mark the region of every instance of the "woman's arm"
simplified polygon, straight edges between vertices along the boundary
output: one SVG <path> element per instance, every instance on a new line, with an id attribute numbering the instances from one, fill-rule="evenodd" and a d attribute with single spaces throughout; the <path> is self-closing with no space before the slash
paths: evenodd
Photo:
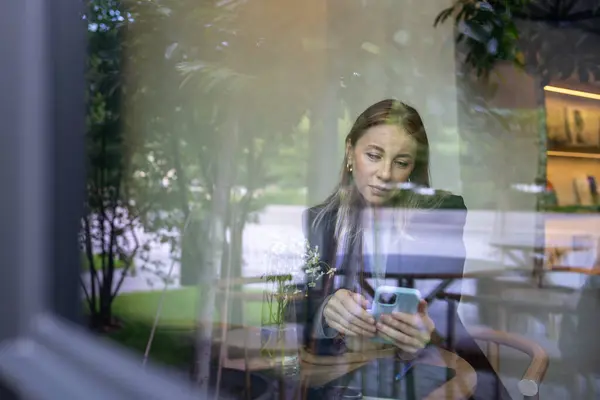
<path id="1" fill-rule="evenodd" d="M 333 278 L 325 275 L 321 279 L 316 282 L 314 286 L 307 284 L 307 295 L 305 301 L 304 341 L 304 345 L 312 352 L 320 355 L 335 353 L 339 353 L 338 344 L 333 341 L 338 336 L 338 332 L 324 325 L 323 311 L 325 306 L 331 295 L 330 291 L 333 284 Z M 331 251 L 331 244 L 327 241 L 328 226 L 329 222 L 324 219 L 316 230 L 313 224 L 314 220 L 317 215 L 319 210 L 314 207 L 305 211 L 302 216 L 303 233 L 311 248 L 317 247 L 320 253 L 319 256 L 324 262 L 328 262 L 329 254 L 323 254 Z"/>
<path id="2" fill-rule="evenodd" d="M 361 295 L 353 292 L 347 288 L 333 288 L 335 276 L 324 274 L 321 279 L 316 281 L 313 285 L 307 285 L 306 312 L 306 320 L 304 332 L 304 339 L 305 345 L 314 352 L 321 354 L 340 353 L 340 334 L 345 337 L 358 336 L 373 337 L 375 333 L 375 321 L 366 311 L 368 301 Z M 311 248 L 317 247 L 322 251 L 320 255 L 324 265 L 331 267 L 332 255 L 335 250 L 333 244 L 333 228 L 331 219 L 323 219 L 317 228 L 313 223 L 315 213 L 312 208 L 303 214 L 303 222 L 304 232 Z M 346 285 L 352 280 L 345 280 Z"/>

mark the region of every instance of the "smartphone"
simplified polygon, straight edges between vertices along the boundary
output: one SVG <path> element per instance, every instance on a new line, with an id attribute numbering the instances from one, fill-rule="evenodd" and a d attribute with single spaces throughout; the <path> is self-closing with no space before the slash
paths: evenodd
<path id="1" fill-rule="evenodd" d="M 410 314 L 416 314 L 418 311 L 418 306 L 421 299 L 421 294 L 419 290 L 415 289 L 390 286 L 381 286 L 376 289 L 372 306 L 369 312 L 377 322 L 382 315 L 389 314 L 393 312 L 400 312 Z M 377 337 L 372 339 L 373 341 L 383 343 L 388 343 L 388 341 Z"/>

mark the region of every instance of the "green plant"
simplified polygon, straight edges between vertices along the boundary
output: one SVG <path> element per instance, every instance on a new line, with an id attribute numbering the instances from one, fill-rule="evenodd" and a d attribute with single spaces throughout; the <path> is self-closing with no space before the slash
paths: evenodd
<path id="1" fill-rule="evenodd" d="M 487 76 L 499 61 L 509 61 L 520 67 L 524 66 L 523 55 L 519 48 L 519 34 L 514 16 L 514 12 L 522 12 L 531 0 L 496 0 L 484 1 L 458 0 L 451 6 L 441 11 L 434 21 L 434 26 L 441 24 L 453 16 L 458 31 L 456 38 L 457 44 L 464 44 L 466 48 L 465 63 L 473 68 L 479 76 Z"/>
<path id="2" fill-rule="evenodd" d="M 297 284 L 293 282 L 294 274 L 289 270 L 299 266 L 293 262 L 298 259 L 297 245 L 290 248 L 286 246 L 277 246 L 272 252 L 272 259 L 269 267 L 274 270 L 275 274 L 265 274 L 263 276 L 268 286 L 264 293 L 263 312 L 263 325 L 279 326 L 283 326 L 285 322 L 285 313 L 291 300 L 296 296 L 302 293 Z M 325 275 L 331 276 L 335 274 L 336 269 L 331 267 L 326 263 L 321 261 L 318 246 L 312 247 L 306 240 L 302 247 L 301 260 L 307 279 L 307 287 L 315 287 L 318 281 Z M 291 254 L 291 259 L 287 256 Z M 279 264 L 284 260 L 282 265 Z"/>
<path id="3" fill-rule="evenodd" d="M 597 32 L 595 21 L 600 15 L 600 3 L 596 2 L 587 3 L 577 0 L 454 0 L 451 6 L 441 11 L 434 21 L 434 27 L 452 18 L 457 29 L 456 41 L 465 55 L 465 63 L 481 77 L 487 77 L 499 62 L 507 61 L 520 68 L 525 67 L 528 72 L 541 77 L 542 86 L 554 79 L 567 79 L 576 75 L 582 83 L 600 79 L 599 56 L 596 50 Z"/>

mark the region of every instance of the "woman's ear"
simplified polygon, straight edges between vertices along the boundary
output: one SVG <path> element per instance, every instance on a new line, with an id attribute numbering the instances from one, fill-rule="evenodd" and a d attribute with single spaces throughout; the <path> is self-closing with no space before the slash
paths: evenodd
<path id="1" fill-rule="evenodd" d="M 353 163 L 353 155 L 352 146 L 350 142 L 351 141 L 346 141 L 345 154 L 346 152 L 346 159 L 350 165 Z"/>

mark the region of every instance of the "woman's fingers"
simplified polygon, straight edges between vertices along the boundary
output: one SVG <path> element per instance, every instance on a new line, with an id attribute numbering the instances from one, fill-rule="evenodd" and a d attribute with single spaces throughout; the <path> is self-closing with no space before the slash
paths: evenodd
<path id="1" fill-rule="evenodd" d="M 424 328 L 424 324 L 422 322 L 422 317 L 418 314 L 410 314 L 399 312 L 394 312 L 390 314 L 392 318 L 407 325 L 411 326 L 411 327 L 420 331 Z"/>
<path id="2" fill-rule="evenodd" d="M 385 330 L 381 330 L 378 332 L 378 336 L 392 343 L 397 347 L 406 353 L 415 354 L 423 347 L 418 347 L 412 346 L 408 344 L 397 340 L 394 334 L 392 334 L 388 331 L 387 333 Z"/>
<path id="3" fill-rule="evenodd" d="M 333 305 L 344 318 L 350 320 L 366 329 L 368 329 L 375 324 L 375 320 L 363 307 L 359 302 L 361 299 L 354 294 L 346 291 L 335 297 Z"/>
<path id="4" fill-rule="evenodd" d="M 358 335 L 354 332 L 349 330 L 341 324 L 338 322 L 334 320 L 329 320 L 328 323 L 330 327 L 343 334 L 349 336 L 355 336 Z"/>
<path id="5" fill-rule="evenodd" d="M 365 298 L 365 297 L 358 293 L 354 293 L 353 296 L 354 300 L 365 310 L 370 308 L 371 306 L 371 302 Z"/>
<path id="6" fill-rule="evenodd" d="M 364 336 L 371 337 L 375 336 L 376 329 L 374 325 L 371 326 L 367 325 L 361 325 L 360 323 L 348 318 L 345 312 L 340 313 L 333 306 L 324 312 L 328 325 L 340 332 L 350 336 Z"/>
<path id="7" fill-rule="evenodd" d="M 349 292 L 345 292 L 338 298 L 341 304 L 350 314 L 364 322 L 372 326 L 375 322 L 373 317 L 368 313 L 363 305 L 369 304 L 361 295 Z"/>
<path id="8" fill-rule="evenodd" d="M 388 336 L 398 347 L 402 347 L 404 350 L 404 347 L 415 349 L 420 349 L 424 347 L 424 343 L 417 337 L 414 337 L 381 322 L 377 323 L 377 330 L 383 334 Z"/>
<path id="9" fill-rule="evenodd" d="M 361 296 L 346 290 L 339 290 L 334 296 L 330 298 L 324 311 L 324 315 L 328 324 L 333 328 L 343 333 L 348 334 L 373 337 L 376 334 L 375 321 L 371 315 L 364 309 L 363 305 L 367 304 L 366 300 Z"/>
<path id="10" fill-rule="evenodd" d="M 383 324 L 391 327 L 396 330 L 401 332 L 411 337 L 418 338 L 424 334 L 419 330 L 410 325 L 403 322 L 397 319 L 390 315 L 383 315 L 380 320 Z"/>
<path id="11" fill-rule="evenodd" d="M 347 329 L 350 329 L 358 333 L 363 331 L 374 335 L 376 331 L 374 319 L 366 312 L 366 316 L 356 309 L 361 307 L 350 298 L 342 301 L 334 300 L 331 305 L 331 307 L 339 317 L 338 322 L 346 324 Z M 353 326 L 359 329 L 353 329 L 352 326 Z"/>
<path id="12" fill-rule="evenodd" d="M 399 331 L 410 337 L 415 339 L 419 341 L 423 346 L 429 343 L 431 338 L 429 331 L 423 330 L 419 330 L 410 325 L 409 325 L 390 316 L 382 317 L 381 322 L 397 331 Z"/>

